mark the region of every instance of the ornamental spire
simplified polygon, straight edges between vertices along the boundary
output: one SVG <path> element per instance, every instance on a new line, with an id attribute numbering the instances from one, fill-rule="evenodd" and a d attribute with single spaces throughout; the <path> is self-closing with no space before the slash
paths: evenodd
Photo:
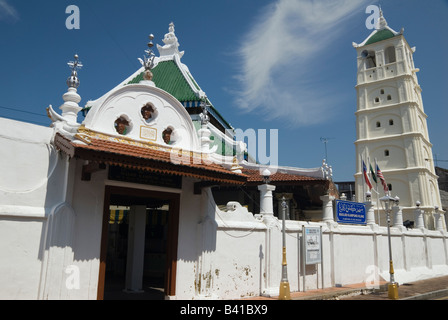
<path id="1" fill-rule="evenodd" d="M 71 70 L 71 75 L 66 81 L 68 88 L 67 92 L 63 96 L 64 103 L 60 107 L 62 114 L 60 115 L 56 113 L 51 105 L 47 109 L 47 114 L 53 122 L 53 126 L 55 126 L 66 132 L 72 133 L 77 131 L 80 124 L 78 124 L 77 119 L 78 114 L 82 109 L 78 104 L 81 100 L 81 96 L 77 93 L 77 89 L 81 83 L 78 77 L 77 71 L 83 67 L 82 63 L 78 60 L 79 58 L 77 54 L 74 55 L 74 60 L 67 63 Z"/>
<path id="2" fill-rule="evenodd" d="M 78 60 L 79 56 L 75 53 L 74 60 L 67 63 L 68 65 L 71 69 L 72 70 L 71 75 L 67 80 L 67 84 L 69 88 L 73 88 L 77 89 L 79 87 L 80 83 L 79 79 L 77 75 L 77 71 L 83 67 L 82 63 Z"/>
<path id="3" fill-rule="evenodd" d="M 62 111 L 62 117 L 69 123 L 77 123 L 77 116 L 78 112 L 82 109 L 78 104 L 81 100 L 80 96 L 77 92 L 77 88 L 79 87 L 80 83 L 77 73 L 78 70 L 82 68 L 82 63 L 78 59 L 80 58 L 75 53 L 74 60 L 67 63 L 71 69 L 71 76 L 67 80 L 68 90 L 63 96 L 64 104 L 60 108 Z"/>
<path id="4" fill-rule="evenodd" d="M 179 45 L 178 39 L 175 34 L 175 27 L 173 22 L 172 21 L 169 25 L 169 29 L 167 35 L 166 33 L 163 40 L 162 40 L 164 44 L 163 46 L 157 45 L 157 48 L 160 54 L 160 57 L 161 61 L 169 60 L 173 60 L 176 55 L 180 60 L 183 56 L 185 51 L 179 52 L 179 48 L 180 44 Z"/>
<path id="5" fill-rule="evenodd" d="M 144 80 L 148 82 L 152 82 L 153 77 L 153 73 L 150 71 L 154 68 L 155 64 L 154 62 L 155 56 L 155 55 L 152 49 L 154 45 L 152 41 L 154 39 L 154 35 L 150 33 L 149 37 L 150 41 L 147 45 L 148 45 L 148 49 L 144 51 L 146 54 L 143 59 L 139 58 L 138 58 L 140 62 L 145 69 L 143 76 Z"/>
<path id="6" fill-rule="evenodd" d="M 378 20 L 377 29 L 380 30 L 385 29 L 388 25 L 386 19 L 384 18 L 382 9 L 380 7 L 380 15 Z"/>

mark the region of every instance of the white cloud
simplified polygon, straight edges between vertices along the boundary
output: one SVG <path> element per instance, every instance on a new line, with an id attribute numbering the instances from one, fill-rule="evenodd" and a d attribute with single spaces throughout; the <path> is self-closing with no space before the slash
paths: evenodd
<path id="1" fill-rule="evenodd" d="M 242 39 L 239 53 L 242 60 L 241 68 L 237 78 L 241 87 L 237 95 L 237 103 L 244 111 L 253 111 L 264 112 L 267 118 L 274 119 L 287 119 L 290 124 L 297 125 L 315 124 L 325 121 L 329 115 L 329 107 L 334 108 L 337 95 L 330 86 L 321 81 L 325 74 L 323 70 L 319 69 L 319 61 L 315 57 L 321 57 L 327 54 L 328 44 L 335 39 L 340 32 L 350 27 L 347 21 L 353 14 L 363 12 L 368 2 L 367 0 L 278 0 L 264 10 L 252 28 Z"/>
<path id="2" fill-rule="evenodd" d="M 19 15 L 15 8 L 9 4 L 8 4 L 7 0 L 0 0 L 0 21 L 10 21 L 14 22 L 18 20 L 19 20 Z"/>

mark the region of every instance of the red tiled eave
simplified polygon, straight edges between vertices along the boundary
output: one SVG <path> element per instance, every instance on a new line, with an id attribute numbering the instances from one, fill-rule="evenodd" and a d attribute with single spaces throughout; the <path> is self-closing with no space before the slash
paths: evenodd
<path id="1" fill-rule="evenodd" d="M 91 139 L 89 144 L 78 144 L 72 142 L 60 134 L 57 134 L 55 138 L 55 144 L 58 149 L 64 152 L 71 157 L 102 163 L 135 169 L 149 171 L 166 174 L 178 175 L 192 177 L 206 181 L 213 181 L 222 183 L 242 185 L 247 182 L 247 175 L 235 173 L 217 164 L 202 159 L 196 156 L 188 156 L 178 157 L 170 152 L 119 142 L 100 139 Z"/>
<path id="2" fill-rule="evenodd" d="M 270 184 L 276 185 L 280 185 L 291 184 L 291 185 L 298 184 L 308 184 L 314 182 L 317 184 L 326 184 L 327 180 L 319 178 L 311 177 L 303 175 L 299 175 L 287 173 L 282 173 L 280 170 L 270 176 Z M 247 182 L 251 185 L 255 185 L 262 184 L 264 177 L 260 174 L 259 170 L 248 169 L 244 169 L 242 173 L 248 176 Z"/>

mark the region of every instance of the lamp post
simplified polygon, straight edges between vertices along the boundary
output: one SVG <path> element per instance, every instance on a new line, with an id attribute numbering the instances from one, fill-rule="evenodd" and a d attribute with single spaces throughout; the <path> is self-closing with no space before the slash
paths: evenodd
<path id="1" fill-rule="evenodd" d="M 391 197 L 390 195 L 386 195 L 380 199 L 387 215 L 387 227 L 388 235 L 389 257 L 389 264 L 390 282 L 388 286 L 388 297 L 391 299 L 398 299 L 398 285 L 394 279 L 394 274 L 392 254 L 391 240 L 390 229 L 390 217 L 391 209 L 392 205 L 396 202 L 396 199 Z"/>
<path id="2" fill-rule="evenodd" d="M 282 275 L 279 292 L 279 300 L 290 300 L 290 288 L 287 276 L 287 272 L 286 251 L 286 241 L 285 228 L 286 206 L 287 208 L 285 197 L 283 197 L 282 200 L 282 209 L 283 213 L 282 222 L 282 256 L 283 254 L 282 263 Z"/>

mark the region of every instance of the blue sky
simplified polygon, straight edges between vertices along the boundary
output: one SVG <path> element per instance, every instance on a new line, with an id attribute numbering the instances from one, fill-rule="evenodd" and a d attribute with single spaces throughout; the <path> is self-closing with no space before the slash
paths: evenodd
<path id="1" fill-rule="evenodd" d="M 80 105 L 100 97 L 138 69 L 140 65 L 137 59 L 143 55 L 150 32 L 155 35 L 154 43 L 161 44 L 170 22 L 174 22 L 181 49 L 186 52 L 182 60 L 219 111 L 236 129 L 279 129 L 279 165 L 309 168 L 319 167 L 326 152 L 320 137 L 327 137 L 328 162 L 333 166 L 334 180 L 339 181 L 352 180 L 355 172 L 356 108 L 356 52 L 351 42 L 360 43 L 372 32 L 366 28 L 366 7 L 380 1 L 330 0 L 223 0 L 219 1 L 201 0 L 149 0 L 107 1 L 103 0 L 39 1 L 0 0 L 0 116 L 47 126 L 50 122 L 44 110 L 51 104 L 57 111 L 67 87 L 65 82 L 70 73 L 67 63 L 77 52 L 84 66 L 79 73 L 81 84 L 78 91 L 82 98 Z M 380 2 L 389 26 L 398 32 L 404 26 L 407 41 L 418 48 L 414 56 L 415 65 L 421 70 L 418 74 L 434 154 L 441 160 L 448 160 L 448 145 L 446 125 L 448 117 L 448 60 L 445 55 L 448 51 L 448 1 L 389 0 Z M 80 30 L 67 30 L 65 23 L 69 15 L 65 13 L 67 6 L 73 4 L 80 8 Z M 448 168 L 448 162 L 440 161 L 439 166 Z"/>

